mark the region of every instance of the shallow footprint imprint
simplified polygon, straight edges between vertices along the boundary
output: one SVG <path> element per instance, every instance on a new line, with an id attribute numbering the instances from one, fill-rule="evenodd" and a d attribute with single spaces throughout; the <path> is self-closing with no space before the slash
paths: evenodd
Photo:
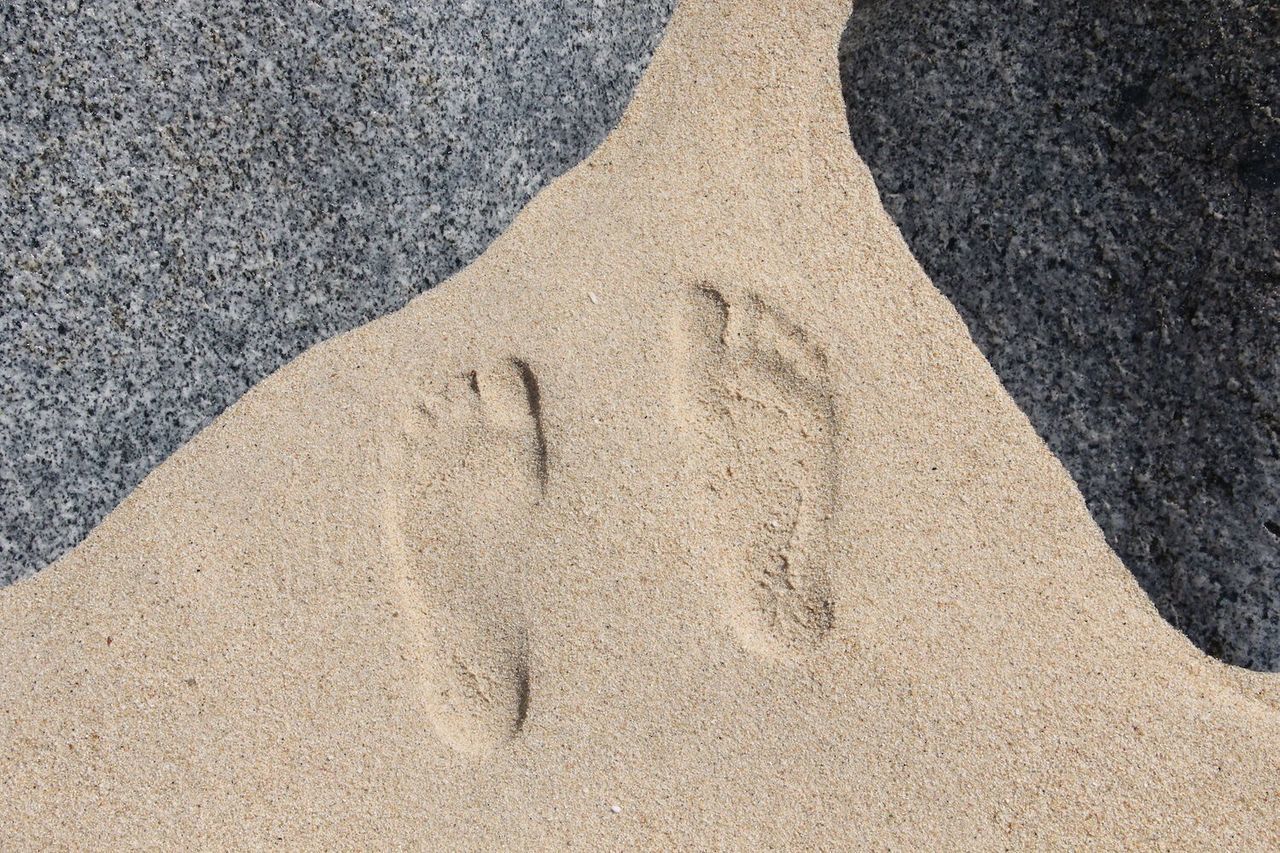
<path id="1" fill-rule="evenodd" d="M 402 496 L 391 520 L 401 558 L 400 585 L 415 656 L 419 657 L 431 722 L 439 736 L 454 749 L 469 753 L 486 752 L 516 737 L 525 723 L 530 701 L 529 648 L 522 594 L 523 551 L 531 516 L 547 485 L 547 456 L 537 379 L 527 364 L 512 358 L 490 371 L 473 371 L 411 409 L 403 416 Z M 442 467 L 420 463 L 425 445 L 440 448 L 448 462 Z"/>
<path id="2" fill-rule="evenodd" d="M 831 582 L 829 538 L 838 480 L 834 443 L 836 422 L 825 356 L 801 328 L 786 321 L 752 294 L 729 299 L 723 291 L 705 285 L 691 291 L 685 331 L 686 416 L 693 426 L 695 475 L 707 493 L 708 511 L 694 548 L 712 562 L 724 585 L 730 623 L 748 649 L 777 656 L 800 654 L 823 638 L 834 625 L 837 613 Z"/>

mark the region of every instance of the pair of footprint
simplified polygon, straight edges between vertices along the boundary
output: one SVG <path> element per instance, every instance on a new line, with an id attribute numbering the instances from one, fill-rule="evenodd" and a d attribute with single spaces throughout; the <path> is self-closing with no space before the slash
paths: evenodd
<path id="1" fill-rule="evenodd" d="M 834 627 L 836 610 L 829 564 L 831 525 L 839 483 L 835 447 L 836 415 L 825 355 L 803 332 L 753 294 L 729 299 L 722 290 L 703 285 L 690 291 L 677 343 L 682 354 L 676 417 L 687 426 L 691 474 L 706 512 L 689 547 L 697 562 L 712 568 L 721 580 L 724 617 L 748 650 L 789 660 L 815 646 Z M 518 737 L 530 713 L 532 681 L 529 622 L 521 596 L 526 536 L 554 479 L 539 380 L 528 363 L 512 357 L 489 370 L 473 372 L 408 412 L 403 426 L 407 449 L 429 443 L 449 454 L 448 465 L 415 471 L 409 458 L 408 494 L 393 522 L 402 552 L 404 609 L 417 638 L 434 728 L 447 745 L 467 753 L 486 752 Z M 437 517 L 423 516 L 423 507 L 435 508 Z"/>

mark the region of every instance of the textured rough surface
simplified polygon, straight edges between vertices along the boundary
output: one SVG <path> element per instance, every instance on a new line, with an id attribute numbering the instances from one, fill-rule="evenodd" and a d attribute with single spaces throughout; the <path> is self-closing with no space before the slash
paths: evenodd
<path id="1" fill-rule="evenodd" d="M 854 143 L 876 178 L 884 202 L 934 283 L 953 301 L 1010 392 L 1078 482 L 1094 517 L 1165 616 L 1208 652 L 1243 666 L 1280 668 L 1280 386 L 1276 353 L 1280 344 L 1280 218 L 1278 211 L 1280 6 L 1249 0 L 1173 0 L 1036 2 L 1029 0 L 870 0 L 858 6 L 841 45 L 842 76 Z"/>
<path id="2" fill-rule="evenodd" d="M 674 0 L 541 0 L 532 3 L 363 1 L 301 2 L 80 3 L 69 0 L 0 4 L 0 515 L 0 583 L 36 570 L 74 544 L 154 466 L 256 382 L 310 345 L 394 309 L 475 257 L 539 187 L 589 153 L 618 118 L 660 34 Z"/>
<path id="3" fill-rule="evenodd" d="M 834 54 L 848 15 L 846 0 L 682 0 L 619 128 L 579 167 L 544 189 L 480 259 L 398 311 L 310 350 L 262 382 L 157 469 L 62 562 L 0 592 L 0 850 L 770 850 L 1279 850 L 1280 676 L 1232 669 L 1198 651 L 1160 617 L 1089 517 L 1077 488 L 1004 390 L 954 310 L 916 264 L 850 147 Z"/>
<path id="4" fill-rule="evenodd" d="M 542 183 L 586 155 L 617 117 L 669 13 L 673 1 L 509 4 L 470 3 L 82 4 L 45 1 L 0 9 L 0 583 L 39 568 L 74 543 L 158 462 L 252 384 L 310 344 L 399 306 L 476 255 Z M 887 207 L 1019 402 L 1082 486 L 1094 516 L 1166 616 L 1209 652 L 1261 669 L 1279 666 L 1276 365 L 1276 14 L 1274 5 L 1243 3 L 1038 4 L 1022 0 L 864 0 L 846 33 L 842 64 L 854 141 L 875 174 Z"/>

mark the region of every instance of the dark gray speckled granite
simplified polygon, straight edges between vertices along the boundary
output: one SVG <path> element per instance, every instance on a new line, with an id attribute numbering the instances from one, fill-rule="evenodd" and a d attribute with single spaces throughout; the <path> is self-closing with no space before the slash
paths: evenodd
<path id="1" fill-rule="evenodd" d="M 885 204 L 924 267 L 959 310 L 1005 385 L 1076 479 L 1107 538 L 1169 620 L 1211 654 L 1253 669 L 1280 669 L 1280 151 L 1280 2 L 1252 0 L 863 0 L 845 33 L 841 62 L 852 137 L 875 176 Z"/>
<path id="2" fill-rule="evenodd" d="M 310 345 L 399 307 L 476 256 L 542 185 L 583 158 L 616 122 L 662 31 L 674 0 L 538 0 L 534 2 L 367 0 L 296 2 L 15 0 L 0 7 L 0 583 L 33 572 L 72 546 L 150 470 L 256 382 Z"/>

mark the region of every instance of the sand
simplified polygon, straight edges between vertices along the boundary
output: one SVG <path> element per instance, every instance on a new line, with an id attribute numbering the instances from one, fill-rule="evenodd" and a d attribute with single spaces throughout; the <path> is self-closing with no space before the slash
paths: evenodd
<path id="1" fill-rule="evenodd" d="M 844 126 L 835 48 L 849 9 L 842 0 L 685 0 L 620 126 L 590 159 L 543 191 L 480 260 L 399 312 L 313 349 L 258 386 L 156 471 L 72 553 L 42 574 L 0 592 L 1 847 L 438 848 L 1206 846 L 1265 847 L 1280 844 L 1280 690 L 1274 677 L 1237 671 L 1205 657 L 1157 614 L 1091 522 L 1074 485 L 1019 412 L 887 219 Z"/>

